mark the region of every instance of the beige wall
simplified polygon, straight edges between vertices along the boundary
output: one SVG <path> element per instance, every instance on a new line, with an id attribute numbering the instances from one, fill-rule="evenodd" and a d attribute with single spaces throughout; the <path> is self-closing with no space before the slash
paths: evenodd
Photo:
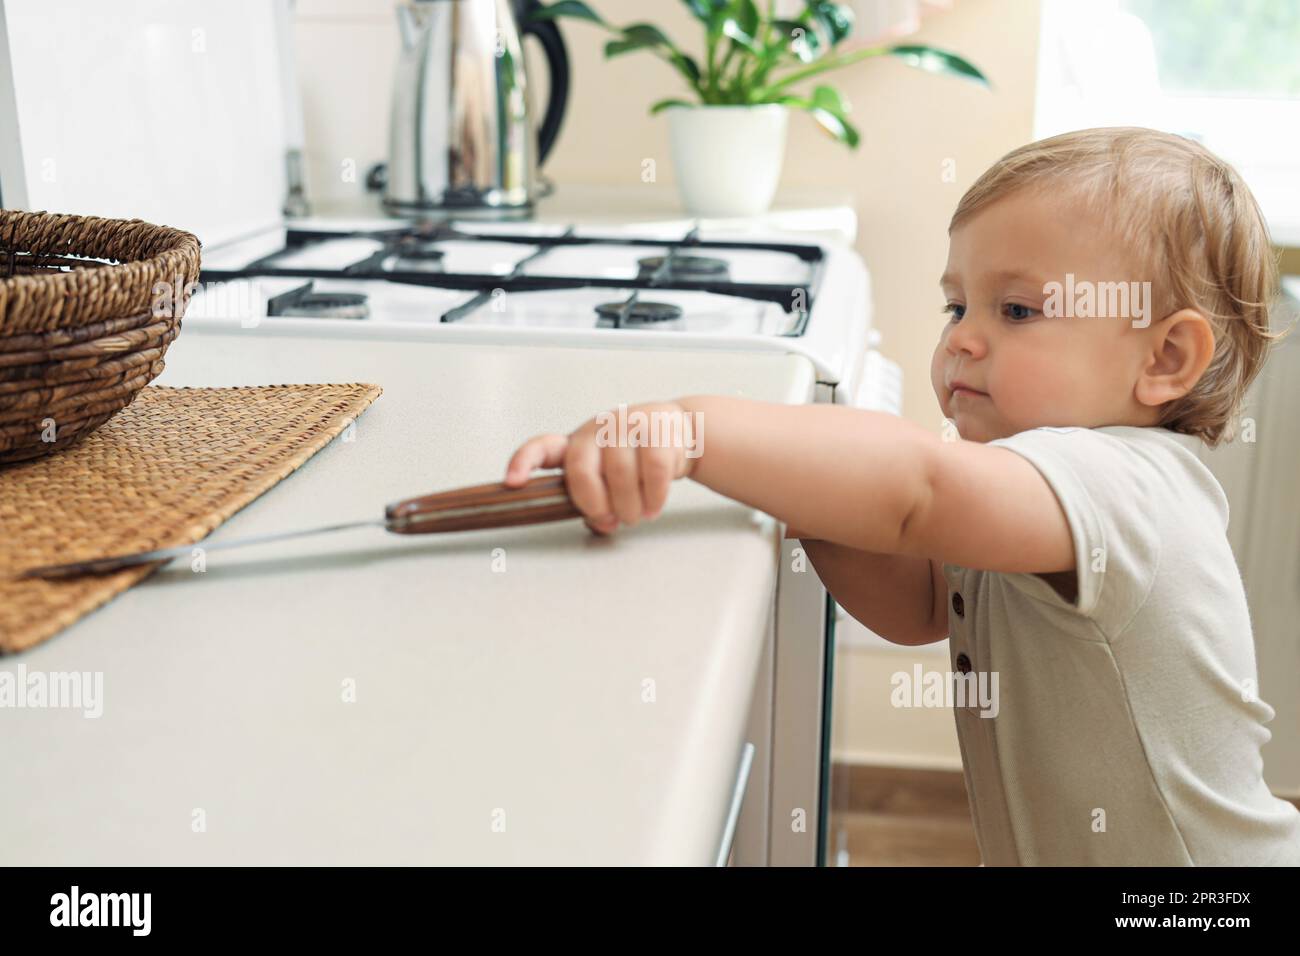
<path id="1" fill-rule="evenodd" d="M 953 9 L 934 14 L 912 40 L 953 48 L 979 65 L 992 79 L 992 93 L 966 82 L 923 74 L 894 61 L 871 61 L 835 75 L 834 82 L 854 106 L 853 119 L 864 137 L 856 153 L 831 140 L 805 115 L 792 116 L 782 186 L 854 195 L 860 224 L 858 248 L 873 274 L 875 323 L 884 336 L 883 350 L 905 369 L 904 415 L 936 432 L 943 421 L 928 381 L 929 358 L 943 321 L 937 282 L 946 258 L 946 224 L 963 190 L 1000 155 L 1031 138 L 1039 11 L 1037 0 L 957 0 Z M 398 37 L 389 4 L 372 0 L 299 0 L 297 41 L 305 104 L 309 187 L 316 198 L 355 195 L 361 187 L 347 170 L 363 171 L 386 152 L 387 108 Z M 573 85 L 568 118 L 545 173 L 556 182 L 639 185 L 643 159 L 654 158 L 662 183 L 672 179 L 666 119 L 646 115 L 653 100 L 681 92 L 681 81 L 668 66 L 646 54 L 603 60 L 604 34 L 594 26 L 570 20 L 562 25 L 572 58 Z M 889 675 L 920 662 L 927 668 L 948 668 L 945 644 L 923 649 L 885 649 L 848 642 L 837 660 L 835 753 L 847 759 L 928 766 L 960 764 L 951 714 L 948 710 L 894 710 L 888 706 Z M 699 49 L 695 26 L 680 3 L 669 0 L 591 0 L 606 18 L 617 24 L 652 19 L 687 49 Z"/>

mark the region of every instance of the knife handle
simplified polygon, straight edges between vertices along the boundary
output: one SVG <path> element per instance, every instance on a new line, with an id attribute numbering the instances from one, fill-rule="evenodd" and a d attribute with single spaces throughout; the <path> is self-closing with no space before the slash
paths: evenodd
<path id="1" fill-rule="evenodd" d="M 563 520 L 583 515 L 568 496 L 563 474 L 538 476 L 516 489 L 497 482 L 461 488 L 404 500 L 388 506 L 385 511 L 386 529 L 397 534 L 420 534 L 515 526 Z"/>

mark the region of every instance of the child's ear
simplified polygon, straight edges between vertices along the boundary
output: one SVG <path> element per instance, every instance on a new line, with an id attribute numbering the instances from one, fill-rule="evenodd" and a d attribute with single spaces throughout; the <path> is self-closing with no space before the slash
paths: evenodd
<path id="1" fill-rule="evenodd" d="M 1149 351 L 1135 389 L 1135 397 L 1145 405 L 1155 407 L 1180 398 L 1190 392 L 1204 373 L 1214 356 L 1215 340 L 1213 325 L 1198 310 L 1182 309 L 1153 324 L 1148 331 Z"/>

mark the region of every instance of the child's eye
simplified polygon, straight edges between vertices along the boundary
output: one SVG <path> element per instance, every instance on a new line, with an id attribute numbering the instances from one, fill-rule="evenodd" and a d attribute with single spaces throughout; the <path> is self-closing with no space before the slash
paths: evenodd
<path id="1" fill-rule="evenodd" d="M 1038 313 L 1037 310 L 1025 305 L 1014 303 L 1007 303 L 1004 307 L 1004 313 L 1009 318 L 1017 320 L 1022 320 L 1027 319 Z"/>
<path id="2" fill-rule="evenodd" d="M 964 316 L 965 306 L 955 303 L 947 303 L 940 312 L 952 315 L 953 321 L 958 320 Z"/>

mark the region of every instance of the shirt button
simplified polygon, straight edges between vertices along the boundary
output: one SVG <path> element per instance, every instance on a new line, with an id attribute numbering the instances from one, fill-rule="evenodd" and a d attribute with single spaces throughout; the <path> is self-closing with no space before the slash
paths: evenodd
<path id="1" fill-rule="evenodd" d="M 961 594 L 958 592 L 953 592 L 951 603 L 954 612 L 960 617 L 964 617 L 964 601 Z"/>
<path id="2" fill-rule="evenodd" d="M 971 673 L 971 662 L 969 656 L 965 653 L 960 653 L 956 659 L 956 663 L 958 671 L 963 674 Z"/>

